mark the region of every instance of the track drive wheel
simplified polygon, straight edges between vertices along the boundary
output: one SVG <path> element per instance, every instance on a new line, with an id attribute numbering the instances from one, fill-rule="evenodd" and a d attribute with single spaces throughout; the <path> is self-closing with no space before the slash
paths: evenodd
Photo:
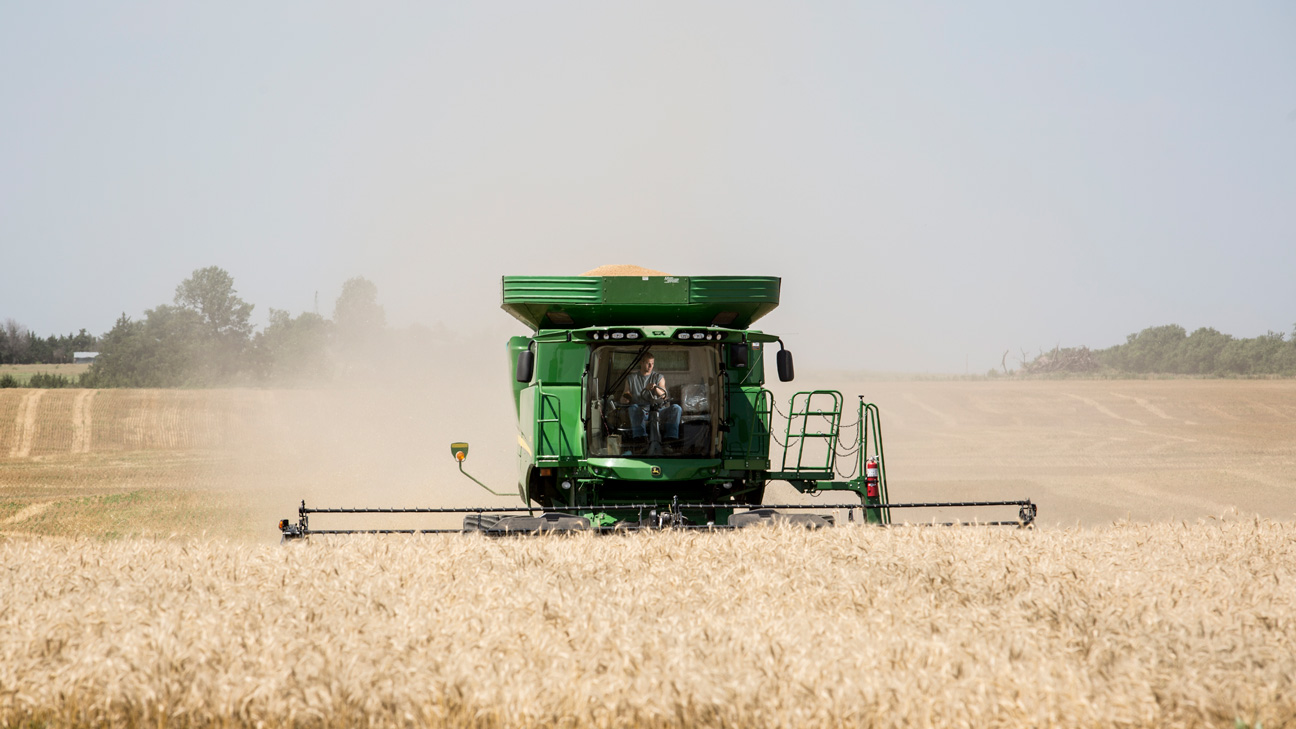
<path id="1" fill-rule="evenodd" d="M 755 509 L 750 511 L 737 513 L 730 517 L 729 523 L 736 528 L 742 528 L 779 523 L 787 523 L 802 526 L 808 529 L 817 529 L 834 525 L 834 518 L 830 515 L 780 512 L 774 509 Z"/>
<path id="2" fill-rule="evenodd" d="M 465 516 L 463 520 L 463 530 L 465 533 L 470 532 L 488 532 L 492 530 L 500 520 L 499 516 L 492 514 L 471 514 Z"/>

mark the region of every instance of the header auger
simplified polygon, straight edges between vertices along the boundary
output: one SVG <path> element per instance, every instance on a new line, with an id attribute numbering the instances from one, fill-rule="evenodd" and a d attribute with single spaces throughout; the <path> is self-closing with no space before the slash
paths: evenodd
<path id="1" fill-rule="evenodd" d="M 773 277 L 620 276 L 508 277 L 503 278 L 503 308 L 534 331 L 507 342 L 518 431 L 518 493 L 524 506 L 511 508 L 309 508 L 302 502 L 296 523 L 280 522 L 283 539 L 303 538 L 313 534 L 479 532 L 493 535 L 578 530 L 614 531 L 652 528 L 729 529 L 778 521 L 814 528 L 833 525 L 844 511 L 847 522 L 890 525 L 893 510 L 932 507 L 1018 507 L 1017 519 L 975 523 L 1026 527 L 1033 524 L 1037 508 L 1030 500 L 891 503 L 888 492 L 879 409 L 859 395 L 854 422 L 843 425 L 846 398 L 833 389 L 795 392 L 784 414 L 765 385 L 765 354 L 777 344 L 774 360 L 781 382 L 794 379 L 793 357 L 778 337 L 750 327 L 779 304 L 780 279 Z M 396 514 L 463 514 L 462 529 L 311 529 L 310 514 Z M 766 486 L 782 480 L 806 495 L 838 490 L 856 494 L 859 504 L 763 504 Z M 456 441 L 450 449 L 462 474 L 492 494 L 504 496 L 463 470 L 469 444 Z M 771 458 L 770 440 L 783 447 L 777 466 Z"/>

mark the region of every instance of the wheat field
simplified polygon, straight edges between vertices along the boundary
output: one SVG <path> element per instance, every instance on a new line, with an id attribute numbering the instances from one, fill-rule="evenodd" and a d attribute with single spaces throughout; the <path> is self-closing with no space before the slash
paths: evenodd
<path id="1" fill-rule="evenodd" d="M 767 529 L 720 535 L 683 533 L 489 540 L 474 536 L 372 537 L 279 546 L 273 524 L 306 498 L 313 506 L 509 506 L 458 476 L 445 444 L 462 438 L 474 443 L 468 470 L 505 491 L 511 477 L 511 405 L 484 377 L 456 387 L 309 391 L 178 391 L 0 390 L 0 727 L 550 726 L 555 727 L 1076 726 L 1097 727 L 1282 726 L 1296 723 L 1296 554 L 1296 383 L 1277 381 L 849 382 L 882 406 L 893 500 L 1032 498 L 1041 506 L 1037 530 L 842 527 L 819 532 Z M 928 512 L 913 519 L 979 516 Z M 796 497 L 775 487 L 767 499 Z"/>
<path id="2" fill-rule="evenodd" d="M 1191 524 L 1120 524 L 1100 529 L 1014 530 L 846 527 L 818 532 L 768 528 L 733 534 L 660 533 L 623 536 L 488 540 L 477 535 L 323 541 L 281 547 L 224 541 L 12 539 L 1 543 L 0 723 L 9 726 L 199 726 L 906 727 L 1174 727 L 1290 724 L 1296 717 L 1296 525 L 1255 519 L 1224 519 Z"/>

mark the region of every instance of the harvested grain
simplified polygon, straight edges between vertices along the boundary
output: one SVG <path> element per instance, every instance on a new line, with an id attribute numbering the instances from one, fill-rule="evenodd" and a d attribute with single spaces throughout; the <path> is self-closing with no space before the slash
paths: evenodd
<path id="1" fill-rule="evenodd" d="M 613 264 L 600 266 L 580 275 L 585 276 L 599 276 L 603 277 L 622 276 L 664 276 L 669 275 L 667 273 L 630 264 Z"/>

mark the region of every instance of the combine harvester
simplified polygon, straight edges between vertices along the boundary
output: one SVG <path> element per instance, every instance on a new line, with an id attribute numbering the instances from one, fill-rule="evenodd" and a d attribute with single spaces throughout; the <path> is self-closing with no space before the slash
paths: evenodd
<path id="1" fill-rule="evenodd" d="M 794 379 L 793 358 L 779 337 L 750 328 L 779 304 L 779 277 L 668 276 L 644 270 L 644 275 L 504 276 L 503 309 L 533 329 L 533 335 L 513 337 L 507 345 L 518 429 L 518 492 L 521 508 L 310 508 L 302 501 L 297 522 L 279 522 L 285 540 L 320 534 L 389 533 L 437 533 L 459 529 L 312 529 L 308 520 L 312 514 L 462 514 L 462 530 L 498 534 L 577 530 L 611 531 L 643 528 L 729 529 L 781 520 L 813 528 L 832 525 L 843 509 L 849 522 L 890 525 L 893 510 L 924 507 L 1018 507 L 1017 519 L 973 523 L 1028 527 L 1035 519 L 1036 507 L 1030 500 L 927 503 L 890 503 L 878 408 L 861 397 L 854 409 L 855 422 L 842 425 L 847 403 L 838 390 L 796 391 L 783 415 L 765 385 L 766 356 L 777 346 L 773 359 L 781 382 Z M 805 495 L 842 490 L 858 495 L 859 504 L 763 504 L 766 489 L 771 481 L 784 481 Z M 493 494 L 504 496 L 462 470 L 469 444 L 453 443 L 450 450 L 463 474 Z M 769 447 L 781 432 L 782 454 L 775 468 Z M 774 429 L 776 415 L 782 415 L 784 428 Z M 843 462 L 852 478 L 837 475 Z"/>

